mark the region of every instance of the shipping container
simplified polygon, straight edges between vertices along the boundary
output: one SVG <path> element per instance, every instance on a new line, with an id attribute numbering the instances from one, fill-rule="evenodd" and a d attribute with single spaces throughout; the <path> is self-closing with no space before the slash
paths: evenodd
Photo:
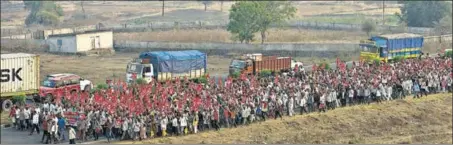
<path id="1" fill-rule="evenodd" d="M 232 75 L 236 73 L 253 74 L 258 74 L 262 71 L 266 70 L 275 72 L 279 72 L 283 70 L 287 70 L 291 69 L 292 60 L 291 57 L 286 57 L 266 56 L 260 56 L 260 59 L 249 58 L 243 59 L 236 59 L 231 62 L 229 70 L 229 74 Z"/>
<path id="2" fill-rule="evenodd" d="M 26 94 L 33 94 L 37 93 L 40 86 L 39 77 L 40 69 L 39 56 L 34 54 L 18 53 L 12 54 L 1 54 L 1 98 L 8 97 Z"/>
<path id="3" fill-rule="evenodd" d="M 39 93 L 40 81 L 39 77 L 40 69 L 40 61 L 38 55 L 22 53 L 16 53 L 12 54 L 0 54 L 1 62 L 1 73 L 0 77 L 1 83 L 1 97 L 0 101 L 2 105 L 2 110 L 7 111 L 13 106 L 12 97 L 24 95 L 28 98 L 33 97 L 34 99 L 39 98 L 38 92 Z"/>
<path id="4" fill-rule="evenodd" d="M 254 61 L 254 74 L 258 73 L 264 70 L 268 70 L 278 72 L 282 70 L 290 69 L 291 67 L 291 57 L 284 57 L 280 58 L 272 57 L 263 57 L 263 60 L 261 61 Z"/>

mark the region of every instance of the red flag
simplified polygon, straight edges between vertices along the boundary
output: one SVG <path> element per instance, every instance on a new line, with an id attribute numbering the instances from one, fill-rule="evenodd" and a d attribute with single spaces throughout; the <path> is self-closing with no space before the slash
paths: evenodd
<path id="1" fill-rule="evenodd" d="M 318 70 L 317 69 L 317 68 L 316 64 L 313 64 L 312 67 L 312 71 Z"/>
<path id="2" fill-rule="evenodd" d="M 276 85 L 279 81 L 278 76 L 277 74 L 274 79 L 274 83 L 276 83 Z"/>

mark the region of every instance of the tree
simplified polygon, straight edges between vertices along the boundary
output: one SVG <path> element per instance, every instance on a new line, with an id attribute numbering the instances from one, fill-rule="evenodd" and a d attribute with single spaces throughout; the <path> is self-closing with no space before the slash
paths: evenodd
<path id="1" fill-rule="evenodd" d="M 376 29 L 376 25 L 374 21 L 370 20 L 367 20 L 363 22 L 362 25 L 362 31 L 367 33 L 368 36 L 370 36 L 370 32 L 374 31 Z"/>
<path id="2" fill-rule="evenodd" d="M 204 5 L 204 10 L 207 11 L 207 6 L 213 4 L 213 2 L 208 0 L 204 0 L 200 2 Z"/>
<path id="3" fill-rule="evenodd" d="M 63 11 L 61 7 L 54 2 L 52 1 L 24 1 L 25 8 L 29 10 L 30 10 L 30 12 L 25 21 L 26 25 L 34 24 L 49 25 L 55 25 L 59 23 L 60 21 L 60 17 L 63 16 Z"/>
<path id="4" fill-rule="evenodd" d="M 258 21 L 259 29 L 261 36 L 261 44 L 263 44 L 266 39 L 266 33 L 272 24 L 276 24 L 280 25 L 283 22 L 293 17 L 297 9 L 291 5 L 291 2 L 273 1 L 261 1 L 259 3 L 260 8 L 259 6 L 258 16 L 259 14 Z"/>
<path id="5" fill-rule="evenodd" d="M 397 16 L 409 26 L 412 27 L 434 27 L 436 23 L 437 23 L 449 13 L 451 13 L 451 3 L 450 3 L 446 1 L 401 1 L 402 7 L 400 8 L 401 12 L 401 14 L 397 14 Z"/>
<path id="6" fill-rule="evenodd" d="M 452 14 L 448 15 L 443 18 L 438 22 L 438 24 L 437 22 L 435 27 L 437 32 L 442 35 L 447 34 L 451 34 L 452 32 L 452 15 L 450 15 Z"/>
<path id="7" fill-rule="evenodd" d="M 230 14 L 229 17 L 230 21 L 227 27 L 227 30 L 234 34 L 241 42 L 245 41 L 247 43 L 253 41 L 254 33 L 260 32 L 261 36 L 261 43 L 263 44 L 266 38 L 266 32 L 272 25 L 276 24 L 280 24 L 286 20 L 292 18 L 296 12 L 296 8 L 292 6 L 290 2 L 274 1 L 241 1 L 234 4 L 230 10 Z"/>
<path id="8" fill-rule="evenodd" d="M 236 3 L 231 7 L 229 17 L 230 20 L 227 26 L 227 31 L 233 33 L 233 36 L 242 43 L 244 42 L 247 43 L 253 41 L 254 37 L 254 33 L 258 32 L 259 28 L 256 21 L 257 21 L 257 14 L 255 13 L 249 13 L 251 12 L 255 12 L 257 11 L 256 2 L 242 1 L 237 3 Z"/>

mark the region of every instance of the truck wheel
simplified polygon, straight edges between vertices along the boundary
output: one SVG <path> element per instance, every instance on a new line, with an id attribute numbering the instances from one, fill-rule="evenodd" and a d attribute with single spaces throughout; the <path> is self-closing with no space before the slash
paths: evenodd
<path id="1" fill-rule="evenodd" d="M 11 100 L 7 99 L 3 101 L 2 104 L 2 111 L 9 111 L 13 105 L 13 102 Z"/>

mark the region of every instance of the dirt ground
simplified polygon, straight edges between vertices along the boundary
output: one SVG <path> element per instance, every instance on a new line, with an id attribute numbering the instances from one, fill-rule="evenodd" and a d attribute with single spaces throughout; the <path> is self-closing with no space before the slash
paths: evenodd
<path id="1" fill-rule="evenodd" d="M 262 123 L 258 123 L 231 129 L 224 129 L 179 137 L 168 137 L 135 142 L 127 141 L 117 143 L 119 144 L 452 144 L 452 98 L 451 94 L 444 94 L 432 95 L 419 99 L 408 98 L 405 100 L 397 100 L 380 104 L 375 104 L 342 108 L 337 109 L 326 113 L 315 113 L 307 115 L 299 115 L 292 117 L 286 117 L 282 120 L 270 120 Z"/>
<path id="2" fill-rule="evenodd" d="M 91 80 L 96 84 L 100 83 L 104 83 L 106 79 L 111 79 L 115 78 L 124 80 L 127 63 L 134 58 L 138 57 L 138 53 L 118 53 L 113 56 L 80 56 L 82 57 L 74 56 L 56 55 L 52 54 L 40 53 L 41 65 L 41 78 L 48 74 L 55 73 L 72 73 L 77 74 L 89 80 Z M 217 56 L 208 56 L 208 72 L 214 75 L 219 74 L 223 74 L 228 73 L 228 66 L 230 62 L 230 59 L 225 58 Z"/>

